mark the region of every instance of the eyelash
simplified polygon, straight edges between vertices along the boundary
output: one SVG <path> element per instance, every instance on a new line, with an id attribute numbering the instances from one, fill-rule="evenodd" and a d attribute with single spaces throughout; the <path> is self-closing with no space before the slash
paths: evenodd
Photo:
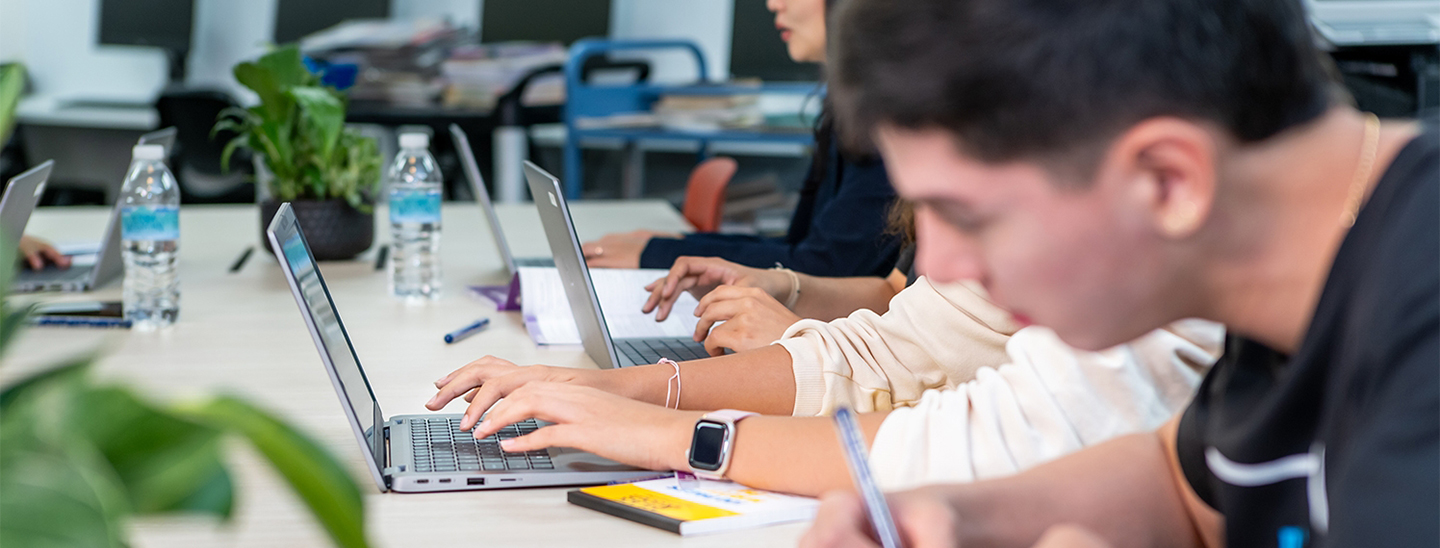
<path id="1" fill-rule="evenodd" d="M 942 212 L 941 216 L 945 221 L 960 231 L 970 234 L 978 233 L 985 225 L 985 220 L 973 214 L 969 215 L 963 215 L 952 212 Z"/>

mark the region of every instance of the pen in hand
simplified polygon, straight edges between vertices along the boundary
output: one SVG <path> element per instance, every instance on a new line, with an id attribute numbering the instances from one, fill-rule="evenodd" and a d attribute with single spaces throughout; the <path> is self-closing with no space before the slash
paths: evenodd
<path id="1" fill-rule="evenodd" d="M 871 473 L 867 460 L 864 438 L 855 415 L 850 408 L 842 406 L 833 414 L 841 444 L 857 490 L 861 496 L 870 522 L 883 548 L 902 548 L 899 533 L 885 499 Z"/>
<path id="2" fill-rule="evenodd" d="M 475 322 L 445 335 L 444 339 L 447 344 L 451 344 L 464 339 L 486 327 L 490 321 L 489 318 L 483 318 Z"/>

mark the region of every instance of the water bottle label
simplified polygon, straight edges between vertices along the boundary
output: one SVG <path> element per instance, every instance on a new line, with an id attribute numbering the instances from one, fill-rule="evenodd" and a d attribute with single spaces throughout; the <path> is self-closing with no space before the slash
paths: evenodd
<path id="1" fill-rule="evenodd" d="M 389 208 L 391 223 L 439 223 L 441 214 L 441 193 L 439 189 L 430 190 L 408 189 L 395 189 L 390 192 L 390 201 Z"/>
<path id="2" fill-rule="evenodd" d="M 154 241 L 179 240 L 179 231 L 178 206 L 130 206 L 122 209 L 122 239 L 134 241 Z"/>

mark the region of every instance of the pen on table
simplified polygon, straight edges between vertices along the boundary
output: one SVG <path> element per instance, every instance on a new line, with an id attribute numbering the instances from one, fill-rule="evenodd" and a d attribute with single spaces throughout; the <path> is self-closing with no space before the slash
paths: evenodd
<path id="1" fill-rule="evenodd" d="M 384 269 L 388 255 L 388 245 L 382 245 L 377 252 L 374 268 L 375 271 L 379 271 Z"/>
<path id="2" fill-rule="evenodd" d="M 58 316 L 34 316 L 28 319 L 30 324 L 38 326 L 92 327 L 101 328 L 130 328 L 132 324 L 131 320 L 113 317 Z"/>
<path id="3" fill-rule="evenodd" d="M 834 414 L 834 419 L 844 453 L 856 487 L 860 494 L 872 526 L 883 548 L 902 548 L 900 537 L 887 503 L 883 495 L 874 480 L 867 462 L 864 439 L 854 412 L 847 407 L 841 406 Z"/>
<path id="4" fill-rule="evenodd" d="M 489 318 L 483 318 L 467 326 L 463 327 L 445 335 L 444 339 L 447 344 L 455 343 L 479 331 L 488 325 L 490 321 Z"/>
<path id="5" fill-rule="evenodd" d="M 247 246 L 229 268 L 229 273 L 236 273 L 240 271 L 246 263 L 254 250 L 254 246 Z"/>

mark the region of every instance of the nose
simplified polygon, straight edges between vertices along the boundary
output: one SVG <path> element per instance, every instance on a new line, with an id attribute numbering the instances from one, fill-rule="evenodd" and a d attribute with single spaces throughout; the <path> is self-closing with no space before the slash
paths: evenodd
<path id="1" fill-rule="evenodd" d="M 915 264 L 917 272 L 938 283 L 949 283 L 967 280 L 985 281 L 986 275 L 980 247 L 973 237 L 936 218 L 923 208 L 918 208 L 915 219 L 917 243 Z"/>
<path id="2" fill-rule="evenodd" d="M 783 0 L 766 0 L 766 4 L 767 10 L 773 13 L 778 13 L 783 6 Z"/>

